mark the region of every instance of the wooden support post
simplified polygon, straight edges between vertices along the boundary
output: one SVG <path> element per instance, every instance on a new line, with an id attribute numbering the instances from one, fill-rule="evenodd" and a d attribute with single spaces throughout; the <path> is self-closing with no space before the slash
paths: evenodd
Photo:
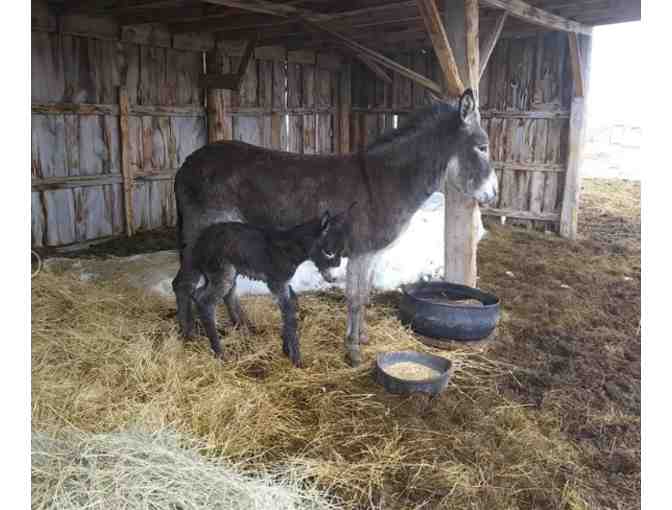
<path id="1" fill-rule="evenodd" d="M 478 225 L 481 220 L 479 207 L 476 201 L 446 187 L 444 191 L 445 201 L 444 273 L 446 280 L 471 286 L 476 286 L 477 269 L 476 262 Z M 465 85 L 471 88 L 477 93 L 480 73 L 480 63 L 478 55 L 478 0 L 445 0 L 444 20 L 450 45 L 453 49 L 457 65 L 461 75 L 467 79 Z"/>
<path id="2" fill-rule="evenodd" d="M 579 48 L 578 37 L 576 33 L 568 33 L 569 51 L 574 87 L 574 97 L 584 97 L 584 84 L 583 67 L 581 63 L 581 53 Z"/>
<path id="3" fill-rule="evenodd" d="M 220 140 L 228 140 L 232 139 L 232 118 L 227 113 L 231 103 L 231 91 L 222 89 L 207 89 L 207 96 L 208 143 L 210 143 Z M 209 74 L 222 74 L 230 71 L 230 62 L 228 57 L 219 50 L 215 49 L 208 52 L 206 56 L 206 67 Z"/>
<path id="4" fill-rule="evenodd" d="M 578 234 L 578 218 L 580 194 L 580 170 L 582 156 L 586 118 L 586 95 L 588 86 L 589 64 L 591 45 L 591 36 L 580 36 L 583 43 L 583 52 L 579 46 L 579 37 L 575 34 L 569 33 L 569 41 L 570 57 L 574 82 L 574 96 L 571 104 L 567 169 L 565 179 L 560 219 L 560 236 L 575 240 Z"/>
<path id="5" fill-rule="evenodd" d="M 129 110 L 130 110 L 128 93 L 125 86 L 120 86 L 118 94 L 119 106 L 119 118 L 121 161 L 121 169 L 123 180 L 123 199 L 125 218 L 125 232 L 128 237 L 132 236 L 134 232 L 133 217 L 133 174 L 130 162 L 129 116 Z"/>

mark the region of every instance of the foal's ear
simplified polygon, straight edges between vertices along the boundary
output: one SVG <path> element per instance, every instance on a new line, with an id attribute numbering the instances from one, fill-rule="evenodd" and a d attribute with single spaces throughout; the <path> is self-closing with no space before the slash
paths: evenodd
<path id="1" fill-rule="evenodd" d="M 474 112 L 476 108 L 476 104 L 474 96 L 472 89 L 466 89 L 460 98 L 459 103 L 459 111 L 460 117 L 463 122 Z"/>
<path id="2" fill-rule="evenodd" d="M 326 212 L 322 215 L 320 222 L 320 229 L 323 233 L 327 231 L 329 228 L 331 220 L 331 217 L 328 211 L 324 211 Z"/>

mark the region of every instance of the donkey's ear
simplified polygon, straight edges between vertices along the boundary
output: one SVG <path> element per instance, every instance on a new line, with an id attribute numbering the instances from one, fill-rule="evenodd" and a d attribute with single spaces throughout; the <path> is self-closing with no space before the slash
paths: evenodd
<path id="1" fill-rule="evenodd" d="M 322 215 L 320 222 L 320 230 L 325 233 L 328 229 L 330 225 L 331 219 L 330 213 L 328 211 L 324 211 L 326 212 Z"/>
<path id="2" fill-rule="evenodd" d="M 474 112 L 476 108 L 476 104 L 474 96 L 472 89 L 466 89 L 460 98 L 459 103 L 459 111 L 460 117 L 463 122 Z"/>

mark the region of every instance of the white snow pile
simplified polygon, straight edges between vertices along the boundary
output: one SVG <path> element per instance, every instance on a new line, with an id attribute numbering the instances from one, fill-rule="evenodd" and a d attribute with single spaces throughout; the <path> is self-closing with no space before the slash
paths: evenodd
<path id="1" fill-rule="evenodd" d="M 389 247 L 380 254 L 374 266 L 373 281 L 374 288 L 380 290 L 394 290 L 403 284 L 417 281 L 424 278 L 436 278 L 443 274 L 444 261 L 443 240 L 444 210 L 444 196 L 440 193 L 434 193 L 413 217 L 406 231 Z M 47 269 L 73 270 L 79 272 L 82 279 L 97 279 L 112 280 L 145 289 L 149 292 L 172 298 L 173 294 L 171 282 L 178 270 L 178 256 L 172 250 L 121 258 L 111 257 L 104 259 L 50 259 L 44 264 Z M 313 263 L 309 261 L 299 266 L 291 284 L 296 292 L 323 290 L 333 287 L 345 288 L 346 258 L 340 266 L 331 272 L 336 282 L 330 283 L 324 280 Z M 269 292 L 265 283 L 251 280 L 245 277 L 238 277 L 237 292 L 241 294 L 265 294 Z M 486 234 L 481 225 L 480 237 Z"/>

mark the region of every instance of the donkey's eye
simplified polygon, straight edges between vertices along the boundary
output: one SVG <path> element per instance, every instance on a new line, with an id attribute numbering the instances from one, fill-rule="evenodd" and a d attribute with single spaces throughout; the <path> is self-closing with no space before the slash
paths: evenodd
<path id="1" fill-rule="evenodd" d="M 478 151 L 484 154 L 487 154 L 489 150 L 489 146 L 487 145 L 481 145 L 477 147 L 477 149 Z"/>
<path id="2" fill-rule="evenodd" d="M 336 254 L 332 252 L 330 252 L 324 249 L 322 249 L 322 252 L 325 257 L 329 260 L 334 259 L 336 256 Z"/>

